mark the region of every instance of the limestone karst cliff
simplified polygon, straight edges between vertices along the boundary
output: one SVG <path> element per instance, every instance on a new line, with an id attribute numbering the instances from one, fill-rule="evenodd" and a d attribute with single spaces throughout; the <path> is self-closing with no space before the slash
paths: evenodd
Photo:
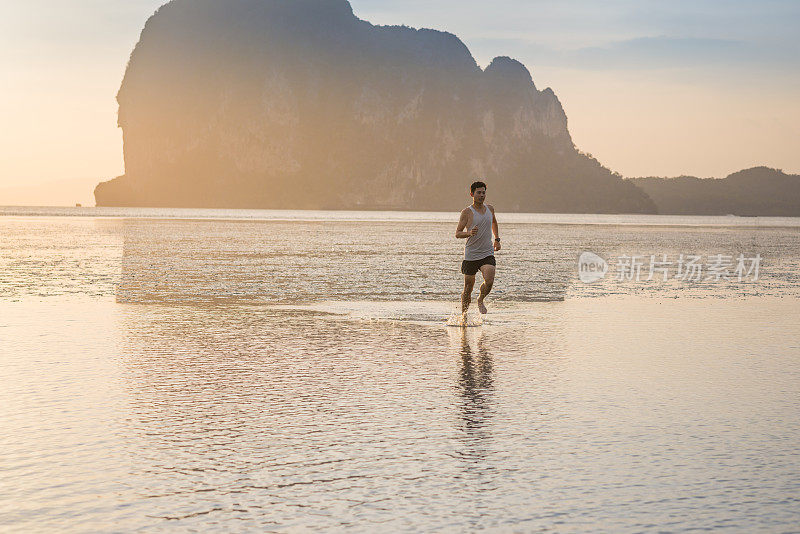
<path id="1" fill-rule="evenodd" d="M 469 182 L 481 178 L 488 182 L 491 201 L 505 211 L 654 213 L 656 207 L 646 194 L 574 148 L 562 106 L 552 89 L 538 90 L 526 66 L 508 57 L 496 57 L 486 69 L 479 68 L 466 46 L 452 33 L 401 26 L 377 26 L 356 18 L 347 0 L 172 0 L 150 17 L 132 54 L 119 94 L 119 125 L 123 130 L 125 175 L 97 186 L 95 193 L 98 206 L 126 206 L 450 210 L 464 207 Z"/>

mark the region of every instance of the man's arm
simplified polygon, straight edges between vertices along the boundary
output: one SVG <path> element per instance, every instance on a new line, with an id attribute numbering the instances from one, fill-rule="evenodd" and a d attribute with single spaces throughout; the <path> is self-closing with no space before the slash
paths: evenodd
<path id="1" fill-rule="evenodd" d="M 487 204 L 487 208 L 491 210 L 492 214 L 492 230 L 495 237 L 494 246 L 494 250 L 496 251 L 500 250 L 499 231 L 498 224 L 494 208 L 492 205 Z"/>
<path id="2" fill-rule="evenodd" d="M 468 238 L 477 233 L 477 226 L 470 231 L 463 231 L 471 222 L 471 211 L 467 208 L 461 212 L 461 213 L 455 237 L 459 239 L 464 238 Z"/>

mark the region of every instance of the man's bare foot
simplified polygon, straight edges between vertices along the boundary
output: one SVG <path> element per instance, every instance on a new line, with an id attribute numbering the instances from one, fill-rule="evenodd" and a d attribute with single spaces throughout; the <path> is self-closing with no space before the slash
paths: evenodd
<path id="1" fill-rule="evenodd" d="M 482 300 L 478 300 L 477 303 L 479 310 L 481 314 L 487 314 L 488 311 L 483 301 Z"/>

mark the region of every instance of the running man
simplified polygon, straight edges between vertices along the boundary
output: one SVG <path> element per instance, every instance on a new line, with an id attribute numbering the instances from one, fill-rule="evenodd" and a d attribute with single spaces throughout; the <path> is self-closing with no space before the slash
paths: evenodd
<path id="1" fill-rule="evenodd" d="M 479 181 L 471 184 L 470 193 L 473 199 L 473 203 L 462 211 L 455 236 L 457 239 L 466 238 L 465 253 L 461 271 L 465 276 L 465 286 L 462 295 L 462 313 L 466 313 L 470 304 L 477 271 L 480 270 L 484 281 L 480 288 L 480 294 L 477 300 L 477 304 L 481 314 L 487 314 L 487 309 L 484 302 L 492 287 L 494 281 L 496 265 L 494 252 L 501 249 L 497 222 L 493 206 L 484 203 L 486 195 L 486 184 Z M 496 238 L 492 242 L 492 232 Z"/>

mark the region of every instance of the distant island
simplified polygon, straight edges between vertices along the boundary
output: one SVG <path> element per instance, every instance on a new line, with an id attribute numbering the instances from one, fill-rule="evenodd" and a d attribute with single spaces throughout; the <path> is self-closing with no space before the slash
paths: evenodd
<path id="1" fill-rule="evenodd" d="M 492 201 L 506 212 L 643 213 L 673 212 L 682 195 L 694 196 L 681 177 L 674 184 L 650 178 L 626 180 L 574 146 L 561 103 L 551 89 L 538 90 L 527 67 L 508 57 L 496 57 L 486 69 L 480 68 L 463 42 L 450 33 L 402 26 L 377 26 L 357 18 L 347 0 L 174 0 L 159 8 L 146 24 L 131 57 L 117 98 L 124 145 L 125 174 L 95 187 L 97 206 L 321 209 L 456 210 L 463 207 L 469 183 L 475 179 L 487 180 Z"/>
<path id="2" fill-rule="evenodd" d="M 667 178 L 649 177 L 630 180 L 643 190 L 655 202 L 660 214 L 689 215 L 785 216 L 800 216 L 800 175 L 788 175 L 779 170 L 761 166 L 736 172 L 722 179 L 689 177 Z"/>

